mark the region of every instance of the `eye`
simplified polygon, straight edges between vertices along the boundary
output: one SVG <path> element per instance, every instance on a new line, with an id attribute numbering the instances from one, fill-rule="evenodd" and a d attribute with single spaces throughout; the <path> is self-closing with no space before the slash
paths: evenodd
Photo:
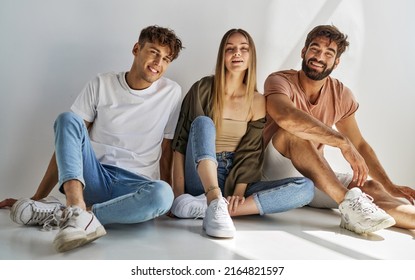
<path id="1" fill-rule="evenodd" d="M 331 52 L 327 52 L 326 55 L 329 59 L 330 58 L 334 57 L 334 54 Z"/>
<path id="2" fill-rule="evenodd" d="M 311 50 L 310 51 L 314 53 L 318 52 L 318 49 L 314 47 L 313 47 L 309 49 Z"/>

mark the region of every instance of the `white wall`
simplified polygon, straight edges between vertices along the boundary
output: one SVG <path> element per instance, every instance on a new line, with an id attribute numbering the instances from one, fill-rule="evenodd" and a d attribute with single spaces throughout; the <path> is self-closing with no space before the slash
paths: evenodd
<path id="1" fill-rule="evenodd" d="M 59 1 L 55 0 L 2 0 L 0 6 L 0 129 L 1 133 L 0 158 L 0 198 L 32 195 L 42 176 L 53 150 L 53 121 L 59 112 L 67 110 L 85 83 L 98 72 L 129 70 L 132 60 L 131 49 L 143 27 L 154 24 L 173 28 L 182 39 L 186 48 L 168 70 L 167 76 L 178 81 L 186 92 L 192 83 L 201 77 L 213 72 L 219 40 L 229 28 L 240 27 L 250 32 L 256 42 L 258 53 L 258 87 L 262 92 L 264 79 L 270 72 L 286 68 L 298 68 L 300 64 L 300 51 L 306 34 L 314 25 L 332 23 L 349 35 L 351 43 L 349 51 L 344 54 L 340 65 L 333 75 L 341 79 L 352 88 L 361 105 L 357 115 L 361 128 L 367 140 L 371 143 L 392 179 L 399 183 L 415 186 L 415 175 L 411 168 L 415 165 L 414 128 L 415 120 L 413 80 L 414 72 L 409 68 L 415 64 L 415 34 L 411 28 L 415 25 L 415 2 L 411 0 L 290 0 L 211 0 L 207 1 L 187 0 L 153 0 L 149 1 L 127 0 L 114 1 L 92 0 Z M 329 160 L 340 169 L 347 170 L 348 166 L 339 158 L 336 150 L 328 149 Z"/>

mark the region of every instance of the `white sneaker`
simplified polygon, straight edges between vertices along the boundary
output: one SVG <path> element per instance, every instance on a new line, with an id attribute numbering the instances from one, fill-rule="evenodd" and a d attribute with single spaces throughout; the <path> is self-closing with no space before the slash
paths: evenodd
<path id="1" fill-rule="evenodd" d="M 11 209 L 10 214 L 11 220 L 19 224 L 26 225 L 38 225 L 42 226 L 46 229 L 58 226 L 58 215 L 62 210 L 65 206 L 56 198 L 51 196 L 45 198 L 38 201 L 33 200 L 28 198 L 19 200 L 15 202 Z"/>
<path id="2" fill-rule="evenodd" d="M 234 235 L 236 230 L 227 208 L 228 203 L 225 198 L 221 197 L 223 198 L 212 200 L 206 211 L 205 217 L 203 220 L 203 228 L 206 232 L 206 234 L 213 237 L 226 238 L 232 238 Z"/>
<path id="3" fill-rule="evenodd" d="M 207 207 L 207 200 L 204 194 L 197 196 L 193 196 L 189 194 L 185 193 L 177 197 L 174 201 L 170 211 L 174 215 L 179 218 L 204 218 Z"/>
<path id="4" fill-rule="evenodd" d="M 76 206 L 72 206 L 66 208 L 63 212 L 59 225 L 60 229 L 53 242 L 55 249 L 59 252 L 64 252 L 89 243 L 106 234 L 105 228 L 101 224 L 92 212 L 86 211 Z"/>
<path id="5" fill-rule="evenodd" d="M 339 208 L 341 215 L 341 222 L 340 227 L 359 233 L 368 233 L 372 232 L 393 226 L 396 223 L 393 217 L 392 217 L 373 203 L 373 198 L 363 192 L 358 188 L 352 188 L 346 193 L 345 198 L 340 204 Z"/>

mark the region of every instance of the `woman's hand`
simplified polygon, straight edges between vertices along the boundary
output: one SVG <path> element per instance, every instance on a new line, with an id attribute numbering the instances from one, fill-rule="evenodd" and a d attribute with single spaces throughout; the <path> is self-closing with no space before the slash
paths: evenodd
<path id="1" fill-rule="evenodd" d="M 238 207 L 239 206 L 245 203 L 245 197 L 241 196 L 237 196 L 233 195 L 235 196 L 228 196 L 227 199 L 228 203 L 229 201 L 228 210 L 230 214 L 235 213 Z"/>

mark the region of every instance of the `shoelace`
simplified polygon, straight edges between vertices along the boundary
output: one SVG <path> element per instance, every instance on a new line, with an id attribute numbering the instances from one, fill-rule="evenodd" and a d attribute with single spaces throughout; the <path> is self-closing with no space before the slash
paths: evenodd
<path id="1" fill-rule="evenodd" d="M 41 208 L 36 208 L 34 207 L 32 218 L 33 221 L 38 223 L 40 224 L 44 222 L 51 214 L 53 214 L 56 208 L 56 206 L 53 210 Z"/>
<path id="2" fill-rule="evenodd" d="M 51 213 L 44 219 L 42 229 L 40 230 L 45 231 L 49 231 L 55 229 L 57 229 L 59 226 L 59 222 L 61 218 L 62 214 L 62 210 L 63 206 L 61 206 L 57 205 Z"/>
<path id="3" fill-rule="evenodd" d="M 63 211 L 63 212 L 61 217 L 59 221 L 59 227 L 62 229 L 70 225 L 69 221 L 72 216 L 79 216 L 80 212 L 78 208 L 68 207 Z"/>
<path id="4" fill-rule="evenodd" d="M 207 208 L 201 207 L 194 207 L 190 210 L 189 214 L 192 218 L 193 215 L 194 219 L 197 219 L 203 217 L 205 213 L 206 209 Z"/>
<path id="5" fill-rule="evenodd" d="M 35 222 L 41 225 L 43 225 L 42 230 L 49 230 L 57 226 L 58 224 L 56 219 L 55 218 L 55 213 L 60 209 L 59 205 L 55 206 L 53 210 L 40 208 L 34 209 L 32 219 Z"/>
<path id="6" fill-rule="evenodd" d="M 372 203 L 373 202 L 373 198 L 371 196 L 364 193 L 362 193 L 362 195 L 355 199 L 351 201 L 351 205 L 353 210 L 357 209 L 362 211 L 365 213 L 374 213 L 374 212 L 379 210 L 378 206 Z"/>
<path id="7" fill-rule="evenodd" d="M 226 205 L 230 204 L 229 203 L 228 201 L 222 198 L 222 200 L 226 203 L 221 203 L 219 200 L 218 202 L 215 206 L 214 208 L 215 212 L 215 218 L 226 217 L 228 216 L 228 210 Z"/>
<path id="8" fill-rule="evenodd" d="M 57 211 L 47 217 L 45 220 L 43 225 L 41 229 L 43 231 L 49 231 L 55 229 L 57 229 L 59 224 L 59 217 L 57 216 L 57 212 L 59 211 Z"/>

